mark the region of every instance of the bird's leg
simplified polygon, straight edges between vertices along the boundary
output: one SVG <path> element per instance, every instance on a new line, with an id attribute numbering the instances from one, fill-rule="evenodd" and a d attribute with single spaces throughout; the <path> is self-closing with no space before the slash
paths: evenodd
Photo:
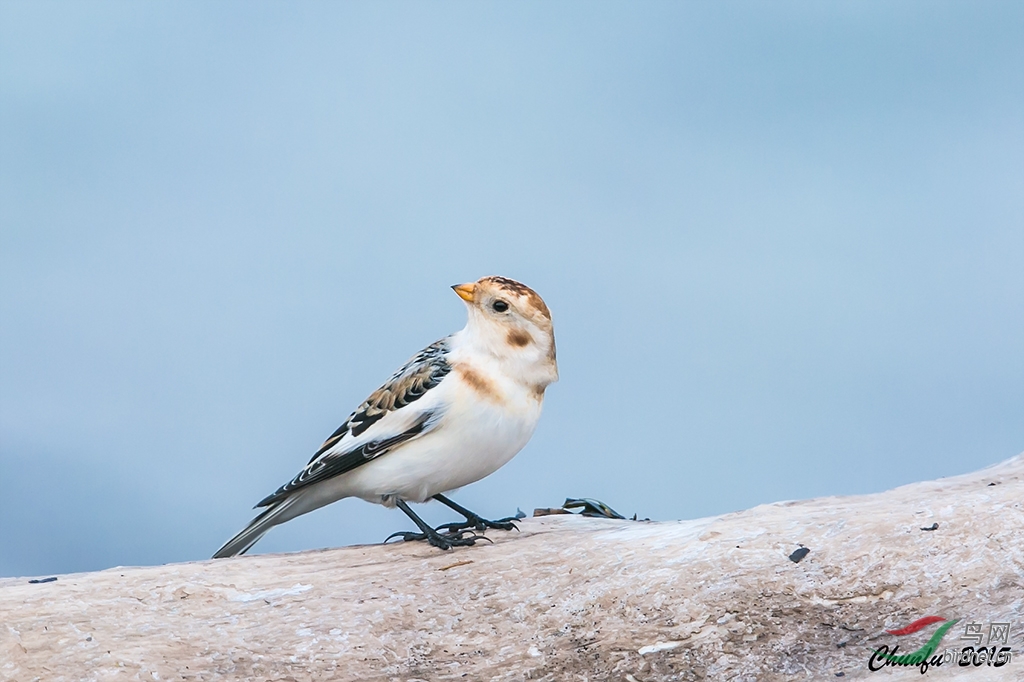
<path id="1" fill-rule="evenodd" d="M 437 527 L 438 531 L 445 529 L 450 533 L 455 533 L 471 528 L 484 532 L 488 528 L 507 530 L 519 530 L 514 522 L 517 518 L 511 517 L 492 521 L 483 518 L 449 499 L 440 493 L 432 497 L 465 517 L 467 521 L 444 524 Z"/>
<path id="2" fill-rule="evenodd" d="M 405 532 L 396 532 L 385 539 L 385 543 L 392 538 L 400 537 L 405 541 L 425 540 L 434 546 L 444 550 L 448 550 L 456 546 L 471 546 L 480 538 L 473 533 L 465 537 L 465 531 L 460 529 L 456 532 L 442 534 L 432 528 L 410 509 L 408 505 L 401 499 L 395 499 L 396 504 L 420 529 L 421 533 Z"/>

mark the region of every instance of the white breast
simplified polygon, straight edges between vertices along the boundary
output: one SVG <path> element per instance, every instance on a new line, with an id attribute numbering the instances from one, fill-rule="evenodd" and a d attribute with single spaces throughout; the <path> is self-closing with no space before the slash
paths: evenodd
<path id="1" fill-rule="evenodd" d="M 325 482 L 324 497 L 356 496 L 379 504 L 384 496 L 396 496 L 409 501 L 422 502 L 435 495 L 467 485 L 486 477 L 504 465 L 524 447 L 532 435 L 541 413 L 542 397 L 517 382 L 487 368 L 459 363 L 440 385 L 432 390 L 445 412 L 434 430 L 348 473 Z"/>

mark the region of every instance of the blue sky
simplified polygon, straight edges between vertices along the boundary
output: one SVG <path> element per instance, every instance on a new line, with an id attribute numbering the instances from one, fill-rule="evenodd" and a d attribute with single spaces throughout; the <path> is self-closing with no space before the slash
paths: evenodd
<path id="1" fill-rule="evenodd" d="M 694 518 L 784 499 L 862 493 L 976 469 L 1024 451 L 1024 13 L 1015 3 L 89 3 L 3 2 L 0 16 L 0 575 L 42 574 L 205 558 L 251 518 L 250 506 L 293 475 L 355 405 L 419 348 L 463 326 L 464 308 L 447 286 L 494 273 L 521 279 L 544 295 L 554 314 L 561 372 L 532 443 L 503 470 L 453 497 L 488 517 L 560 504 L 565 497 L 596 496 L 622 512 L 657 519 Z M 272 530 L 255 551 L 285 551 L 379 540 L 410 525 L 401 514 L 349 499 Z M 451 517 L 434 503 L 422 511 L 438 523 Z"/>

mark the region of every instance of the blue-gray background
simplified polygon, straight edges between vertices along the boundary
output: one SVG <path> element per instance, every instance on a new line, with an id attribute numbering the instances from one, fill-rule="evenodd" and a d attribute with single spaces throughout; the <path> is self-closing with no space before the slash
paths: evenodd
<path id="1" fill-rule="evenodd" d="M 0 9 L 0 575 L 50 573 L 205 558 L 250 519 L 252 504 L 294 474 L 351 409 L 414 351 L 464 324 L 463 306 L 447 286 L 493 273 L 517 278 L 539 290 L 554 311 L 562 379 L 551 389 L 536 437 L 510 465 L 456 498 L 490 517 L 561 503 L 566 496 L 596 496 L 624 513 L 669 520 L 721 513 L 781 499 L 868 492 L 983 467 L 1024 450 L 1024 4 L 920 3 L 3 3 Z M 410 525 L 400 513 L 350 499 L 276 529 L 256 548 L 266 552 L 374 541 Z"/>

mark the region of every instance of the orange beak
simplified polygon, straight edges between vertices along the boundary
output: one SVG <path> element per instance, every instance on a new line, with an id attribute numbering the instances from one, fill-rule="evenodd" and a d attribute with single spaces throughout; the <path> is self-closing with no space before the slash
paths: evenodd
<path id="1" fill-rule="evenodd" d="M 460 298 L 465 301 L 471 303 L 474 301 L 474 297 L 476 285 L 475 283 L 467 283 L 463 284 L 455 285 L 451 287 Z"/>

